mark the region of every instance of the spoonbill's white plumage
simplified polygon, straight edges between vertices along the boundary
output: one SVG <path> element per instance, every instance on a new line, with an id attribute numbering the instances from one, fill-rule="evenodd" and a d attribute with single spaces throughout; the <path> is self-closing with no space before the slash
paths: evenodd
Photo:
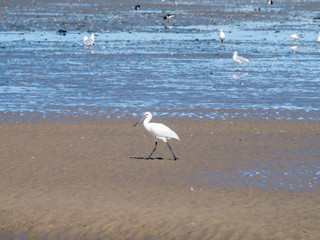
<path id="1" fill-rule="evenodd" d="M 148 158 L 150 159 L 157 147 L 157 139 L 159 139 L 165 142 L 170 150 L 174 158 L 174 160 L 178 159 L 175 155 L 170 145 L 169 146 L 168 140 L 173 139 L 181 140 L 175 132 L 165 125 L 161 123 L 150 123 L 150 122 L 152 118 L 152 114 L 150 112 L 146 112 L 142 118 L 136 123 L 135 122 L 134 127 L 139 123 L 143 121 L 143 125 L 150 134 L 156 138 L 154 148 Z"/>
<path id="2" fill-rule="evenodd" d="M 320 43 L 320 32 L 317 38 L 316 42 Z"/>
<path id="3" fill-rule="evenodd" d="M 92 33 L 90 37 L 86 36 L 83 37 L 83 41 L 86 46 L 89 46 L 93 45 L 94 41 L 94 34 Z"/>
<path id="4" fill-rule="evenodd" d="M 225 38 L 225 35 L 222 29 L 220 29 L 220 33 L 219 37 L 221 42 L 224 42 Z"/>
<path id="5" fill-rule="evenodd" d="M 248 62 L 250 60 L 240 56 L 238 56 L 238 54 L 236 50 L 233 54 L 233 59 L 237 64 L 238 62 L 238 66 L 239 65 L 244 62 Z"/>
<path id="6" fill-rule="evenodd" d="M 293 34 L 291 35 L 290 36 L 290 37 L 296 40 L 300 39 L 300 36 L 297 34 Z"/>

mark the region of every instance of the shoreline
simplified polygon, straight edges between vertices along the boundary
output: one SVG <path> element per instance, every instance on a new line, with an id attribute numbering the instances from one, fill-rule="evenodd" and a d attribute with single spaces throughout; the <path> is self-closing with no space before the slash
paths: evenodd
<path id="1" fill-rule="evenodd" d="M 171 141 L 171 145 L 179 160 L 173 162 L 171 154 L 165 145 L 161 141 L 152 161 L 144 159 L 153 148 L 154 140 L 142 126 L 132 127 L 133 120 L 107 120 L 102 123 L 0 123 L 2 139 L 0 146 L 1 155 L 0 184 L 0 239 L 8 239 L 18 235 L 20 239 L 42 238 L 47 239 L 147 239 L 280 239 L 317 239 L 320 235 L 318 227 L 320 198 L 318 185 L 313 186 L 313 191 L 308 191 L 308 184 L 317 172 L 311 172 L 314 162 L 318 161 L 320 126 L 318 122 L 307 122 L 276 120 L 254 121 L 219 121 L 209 120 L 159 119 L 155 118 L 153 122 L 162 122 L 174 130 L 182 141 Z M 297 182 L 296 189 L 276 189 L 276 184 L 280 179 L 284 185 Z M 240 175 L 243 169 L 251 169 L 262 174 L 250 177 L 244 174 Z M 266 178 L 266 169 L 276 171 Z M 267 181 L 265 187 L 259 187 L 262 181 Z M 299 175 L 302 171 L 310 175 Z M 240 187 L 234 186 L 234 182 L 239 183 Z"/>
<path id="2" fill-rule="evenodd" d="M 157 115 L 154 115 L 154 119 L 165 120 L 167 119 L 172 120 L 176 119 L 181 120 L 217 121 L 235 121 L 239 122 L 246 121 L 283 121 L 306 122 L 319 122 L 320 116 L 319 111 L 310 111 L 306 114 L 304 111 L 286 110 L 271 110 L 259 111 L 251 109 L 244 110 L 240 109 L 213 109 L 211 110 L 203 110 L 202 115 L 197 112 L 184 110 L 187 112 L 179 111 L 175 112 L 171 111 L 157 111 Z M 119 114 L 120 112 L 114 112 L 110 110 L 110 113 L 100 114 L 61 114 L 53 112 L 51 113 L 29 112 L 6 112 L 0 111 L 0 123 L 39 123 L 44 122 L 77 123 L 98 123 L 111 122 L 115 120 L 118 121 L 134 120 L 142 116 L 144 112 L 137 114 L 124 113 L 124 115 Z"/>

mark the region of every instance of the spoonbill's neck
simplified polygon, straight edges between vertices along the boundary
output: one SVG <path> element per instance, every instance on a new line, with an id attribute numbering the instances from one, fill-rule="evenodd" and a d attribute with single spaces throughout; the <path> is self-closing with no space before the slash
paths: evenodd
<path id="1" fill-rule="evenodd" d="M 152 116 L 149 116 L 145 118 L 143 122 L 144 127 L 147 129 L 149 129 L 150 125 L 149 125 L 152 118 Z"/>

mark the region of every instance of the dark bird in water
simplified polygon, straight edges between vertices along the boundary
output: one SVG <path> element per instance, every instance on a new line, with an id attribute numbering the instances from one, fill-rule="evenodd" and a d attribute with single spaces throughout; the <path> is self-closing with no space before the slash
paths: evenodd
<path id="1" fill-rule="evenodd" d="M 67 30 L 61 29 L 59 29 L 58 32 L 60 34 L 64 34 L 64 36 L 67 32 Z"/>
<path id="2" fill-rule="evenodd" d="M 140 10 L 140 5 L 136 5 L 134 9 L 136 10 Z"/>
<path id="3" fill-rule="evenodd" d="M 172 18 L 176 16 L 173 14 L 168 14 L 163 18 L 164 22 L 166 21 L 171 22 Z"/>

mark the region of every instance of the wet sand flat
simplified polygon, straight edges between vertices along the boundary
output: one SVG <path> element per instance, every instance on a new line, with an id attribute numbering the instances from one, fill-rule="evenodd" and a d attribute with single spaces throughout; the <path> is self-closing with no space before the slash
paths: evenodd
<path id="1" fill-rule="evenodd" d="M 171 145 L 179 160 L 174 161 L 166 145 L 161 142 L 152 160 L 143 159 L 152 151 L 154 140 L 142 126 L 132 127 L 133 120 L 110 120 L 100 123 L 0 123 L 1 138 L 0 147 L 0 239 L 247 239 L 320 239 L 319 225 L 320 221 L 319 170 L 313 163 L 319 160 L 319 146 L 320 126 L 318 122 L 302 122 L 273 120 L 267 121 L 224 121 L 160 120 L 177 132 L 182 141 L 171 141 Z M 244 168 L 253 170 L 257 173 L 248 181 L 244 181 L 241 172 Z M 298 174 L 296 178 L 292 168 L 287 179 L 286 174 L 293 165 Z M 264 175 L 267 168 L 276 174 Z"/>

